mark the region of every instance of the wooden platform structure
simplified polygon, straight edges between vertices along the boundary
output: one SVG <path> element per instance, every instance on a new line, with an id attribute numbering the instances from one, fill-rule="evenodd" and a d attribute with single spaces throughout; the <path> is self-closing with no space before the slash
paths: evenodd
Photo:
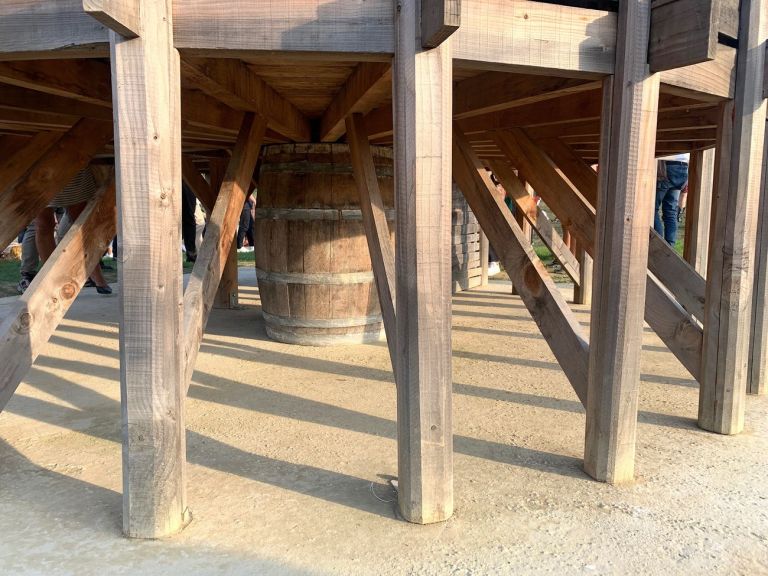
<path id="1" fill-rule="evenodd" d="M 190 518 L 185 493 L 184 402 L 210 308 L 237 301 L 231 242 L 246 192 L 257 179 L 260 148 L 264 143 L 348 143 L 398 391 L 399 509 L 406 520 L 423 524 L 448 519 L 453 511 L 451 400 L 451 181 L 458 185 L 586 410 L 584 469 L 597 480 L 620 484 L 633 479 L 641 339 L 644 319 L 700 384 L 699 427 L 730 435 L 742 431 L 747 393 L 765 393 L 768 358 L 768 195 L 763 184 L 768 6 L 766 0 L 396 0 L 13 0 L 0 3 L 0 246 L 4 246 L 88 163 L 114 164 L 115 170 L 0 328 L 0 410 L 5 405 L 62 318 L 116 229 L 121 249 L 120 342 L 124 471 L 124 531 L 128 536 L 154 538 L 178 532 Z M 685 261 L 650 229 L 655 186 L 655 156 L 692 153 Z M 208 231 L 186 290 L 182 291 L 179 221 L 182 178 L 211 212 Z M 593 308 L 589 338 L 534 252 L 524 226 L 541 237 Z M 394 146 L 396 249 L 392 244 L 369 145 Z M 570 245 L 553 228 L 530 197 L 530 189 L 543 198 L 568 231 Z M 517 208 L 516 218 L 499 197 L 488 170 L 492 170 Z"/>

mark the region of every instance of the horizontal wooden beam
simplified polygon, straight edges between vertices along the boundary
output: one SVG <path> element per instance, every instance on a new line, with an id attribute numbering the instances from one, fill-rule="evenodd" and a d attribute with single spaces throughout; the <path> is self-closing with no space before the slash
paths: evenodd
<path id="1" fill-rule="evenodd" d="M 28 62 L 0 62 L 0 82 L 49 94 L 66 97 L 105 107 L 111 107 L 111 86 L 109 65 L 100 61 L 84 60 L 72 60 L 65 62 L 50 61 Z"/>
<path id="2" fill-rule="evenodd" d="M 245 63 L 237 60 L 220 59 L 199 61 L 194 63 L 182 60 L 181 65 L 182 75 L 192 82 L 201 90 L 231 107 L 243 111 L 252 111 L 262 116 L 274 130 L 297 141 L 304 142 L 313 140 L 309 120 L 291 103 L 280 95 L 255 74 Z"/>
<path id="3" fill-rule="evenodd" d="M 421 0 L 421 34 L 422 48 L 434 48 L 438 46 L 458 29 L 461 21 L 461 0 Z"/>
<path id="4" fill-rule="evenodd" d="M 655 0 L 652 4 L 648 60 L 651 72 L 655 72 L 678 68 L 713 60 L 716 55 L 718 42 L 719 0 Z"/>
<path id="5" fill-rule="evenodd" d="M 139 36 L 139 0 L 82 0 L 83 10 L 105 26 L 126 38 L 134 38 Z"/>
<path id="6" fill-rule="evenodd" d="M 23 295 L 16 301 L 0 323 L 0 357 L 4 359 L 0 364 L 0 412 L 4 408 L 74 301 L 92 269 L 96 266 L 115 234 L 116 226 L 115 197 L 115 183 L 113 179 L 97 193 L 70 228 Z"/>
<path id="7" fill-rule="evenodd" d="M 736 51 L 733 47 L 718 45 L 716 56 L 713 60 L 690 66 L 665 71 L 661 73 L 661 82 L 664 90 L 668 93 L 691 97 L 712 102 L 734 98 Z"/>
<path id="8" fill-rule="evenodd" d="M 589 81 L 581 79 L 535 76 L 494 72 L 489 72 L 458 82 L 454 89 L 454 120 L 472 117 L 569 95 L 599 89 L 602 84 L 598 81 Z"/>
<path id="9" fill-rule="evenodd" d="M 345 120 L 348 114 L 359 113 L 366 114 L 386 98 L 391 96 L 391 63 L 371 63 L 363 62 L 358 65 L 328 106 L 320 121 L 320 140 L 324 142 L 333 142 L 343 135 L 346 129 Z"/>

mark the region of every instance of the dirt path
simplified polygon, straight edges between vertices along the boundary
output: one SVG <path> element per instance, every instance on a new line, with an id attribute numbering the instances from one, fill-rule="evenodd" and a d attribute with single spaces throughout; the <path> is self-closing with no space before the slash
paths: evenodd
<path id="1" fill-rule="evenodd" d="M 327 348 L 294 347 L 269 341 L 265 336 L 252 271 L 241 269 L 244 310 L 213 313 L 187 405 L 188 498 L 195 520 L 182 534 L 164 541 L 130 541 L 120 536 L 121 466 L 116 297 L 82 296 L 0 419 L 0 574 L 143 574 L 394 574 L 768 574 L 768 398 L 748 398 L 747 432 L 734 438 L 714 435 L 696 429 L 697 386 L 652 332 L 645 330 L 636 484 L 618 489 L 591 481 L 581 470 L 585 413 L 523 306 L 504 283 L 455 297 L 453 323 L 456 514 L 448 523 L 418 527 L 396 519 L 387 478 L 396 474 L 395 393 L 385 344 Z M 579 320 L 588 323 L 588 311 L 577 307 Z M 0 317 L 7 311 L 8 299 L 0 301 Z"/>

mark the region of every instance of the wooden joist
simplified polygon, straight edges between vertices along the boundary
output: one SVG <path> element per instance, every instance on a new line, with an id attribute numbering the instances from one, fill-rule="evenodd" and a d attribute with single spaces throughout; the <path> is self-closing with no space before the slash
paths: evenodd
<path id="1" fill-rule="evenodd" d="M 582 403 L 587 404 L 586 388 L 588 369 L 588 344 L 581 327 L 511 213 L 505 204 L 493 194 L 495 188 L 489 175 L 460 131 L 454 130 L 453 174 L 472 210 L 500 258 L 518 293 L 529 311 Z"/>
<path id="2" fill-rule="evenodd" d="M 747 387 L 755 245 L 766 114 L 766 102 L 763 96 L 766 32 L 766 3 L 761 0 L 741 0 L 735 95 L 733 102 L 723 105 L 716 160 L 716 208 L 713 212 L 710 259 L 708 263 L 704 338 L 699 405 L 699 426 L 706 430 L 724 434 L 736 434 L 743 430 Z"/>
<path id="3" fill-rule="evenodd" d="M 17 150 L 15 153 L 4 156 L 6 159 L 0 167 L 0 197 L 10 193 L 11 189 L 50 148 L 53 144 L 61 138 L 61 133 L 53 132 L 40 132 L 28 141 L 22 148 Z"/>
<path id="4" fill-rule="evenodd" d="M 127 38 L 134 38 L 139 36 L 139 8 L 140 4 L 139 0 L 82 0 L 83 10 L 105 26 Z"/>
<path id="5" fill-rule="evenodd" d="M 461 17 L 461 0 L 421 0 L 421 35 L 423 48 L 434 48 L 438 46 L 459 28 Z"/>
<path id="6" fill-rule="evenodd" d="M 115 151 L 118 186 L 120 257 L 120 367 L 123 459 L 123 531 L 128 537 L 159 538 L 180 531 L 191 518 L 186 503 L 185 474 L 186 459 L 183 372 L 183 343 L 179 336 L 182 326 L 182 266 L 180 254 L 181 116 L 179 58 L 172 41 L 171 2 L 141 2 L 140 19 L 141 36 L 130 40 L 111 32 L 110 37 L 115 129 Z"/>
<path id="7" fill-rule="evenodd" d="M 111 90 L 109 66 L 103 62 L 91 60 L 71 60 L 64 63 L 52 60 L 50 61 L 22 62 L 0 62 L 0 82 L 53 95 L 71 98 L 87 103 L 105 107 L 111 107 Z"/>
<path id="8" fill-rule="evenodd" d="M 450 168 L 451 146 L 452 82 L 451 40 L 432 50 L 421 50 L 419 1 L 402 0 L 394 19 L 396 39 L 393 78 L 396 232 L 396 341 L 398 352 L 396 364 L 398 445 L 398 508 L 405 519 L 418 524 L 447 520 L 453 513 L 453 488 L 451 322 L 451 185 Z"/>
<path id="9" fill-rule="evenodd" d="M 333 142 L 343 135 L 346 128 L 345 119 L 349 114 L 358 113 L 367 113 L 384 99 L 391 94 L 391 63 L 371 63 L 361 62 L 355 69 L 349 78 L 336 95 L 322 116 L 320 123 L 320 140 L 324 142 Z"/>
<path id="10" fill-rule="evenodd" d="M 654 148 L 659 90 L 659 74 L 648 74 L 647 49 L 650 25 L 650 4 L 639 0 L 629 0 L 619 5 L 616 65 L 614 76 L 606 78 L 603 90 L 603 124 L 600 154 L 600 183 L 598 192 L 593 297 L 590 336 L 590 359 L 584 468 L 595 479 L 615 484 L 633 480 L 642 340 L 648 257 L 648 234 L 652 213 L 649 209 L 655 196 L 655 171 Z"/>
<path id="11" fill-rule="evenodd" d="M 66 133 L 51 144 L 17 184 L 10 189 L 3 190 L 0 196 L 0 245 L 7 246 L 20 231 L 35 218 L 88 162 L 111 140 L 113 135 L 112 124 L 95 120 L 83 119 L 76 124 Z"/>
<path id="12" fill-rule="evenodd" d="M 303 142 L 312 140 L 309 121 L 295 106 L 276 92 L 260 78 L 244 63 L 238 60 L 219 59 L 198 61 L 194 63 L 182 61 L 182 72 L 185 77 L 206 93 L 235 109 L 254 112 L 262 116 L 274 130 L 292 139 Z"/>
<path id="13" fill-rule="evenodd" d="M 661 81 L 667 93 L 690 97 L 712 102 L 732 98 L 734 94 L 735 62 L 736 50 L 730 46 L 719 45 L 714 59 L 712 60 L 689 66 L 667 70 L 661 73 Z"/>
<path id="14" fill-rule="evenodd" d="M 213 211 L 218 190 L 213 188 L 203 177 L 192 161 L 191 157 L 187 155 L 182 155 L 182 176 L 183 180 L 195 195 L 209 213 Z"/>
<path id="15" fill-rule="evenodd" d="M 208 228 L 184 294 L 184 369 L 183 374 L 185 391 L 189 388 L 195 363 L 206 325 L 239 222 L 239 218 L 257 161 L 266 126 L 262 118 L 253 114 L 246 114 L 239 136 L 208 223 Z"/>
<path id="16" fill-rule="evenodd" d="M 500 181 L 508 197 L 512 198 L 518 211 L 523 214 L 526 219 L 555 257 L 568 275 L 577 286 L 580 282 L 580 266 L 575 257 L 565 244 L 547 217 L 538 206 L 535 201 L 526 190 L 525 186 L 506 163 L 498 161 L 490 161 L 489 164 L 492 171 Z"/>

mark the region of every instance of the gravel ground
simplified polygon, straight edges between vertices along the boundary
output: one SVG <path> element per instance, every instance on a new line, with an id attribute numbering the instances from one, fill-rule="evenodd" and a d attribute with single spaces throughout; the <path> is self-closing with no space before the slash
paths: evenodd
<path id="1" fill-rule="evenodd" d="M 696 429 L 697 386 L 648 327 L 644 336 L 636 483 L 618 488 L 591 481 L 582 471 L 584 411 L 518 297 L 509 295 L 509 284 L 503 282 L 455 296 L 453 322 L 456 515 L 447 522 L 429 526 L 413 526 L 397 518 L 388 479 L 396 474 L 395 392 L 385 344 L 322 348 L 286 346 L 266 339 L 252 271 L 241 269 L 243 310 L 213 312 L 187 403 L 188 501 L 195 518 L 182 534 L 161 541 L 133 541 L 121 537 L 121 465 L 117 335 L 117 296 L 82 295 L 0 418 L 0 573 L 4 575 L 201 574 L 391 575 L 566 574 L 768 574 L 768 397 L 748 398 L 745 433 L 727 438 Z M 588 309 L 575 307 L 579 320 L 588 327 Z M 0 300 L 0 317 L 4 315 L 12 298 Z"/>

